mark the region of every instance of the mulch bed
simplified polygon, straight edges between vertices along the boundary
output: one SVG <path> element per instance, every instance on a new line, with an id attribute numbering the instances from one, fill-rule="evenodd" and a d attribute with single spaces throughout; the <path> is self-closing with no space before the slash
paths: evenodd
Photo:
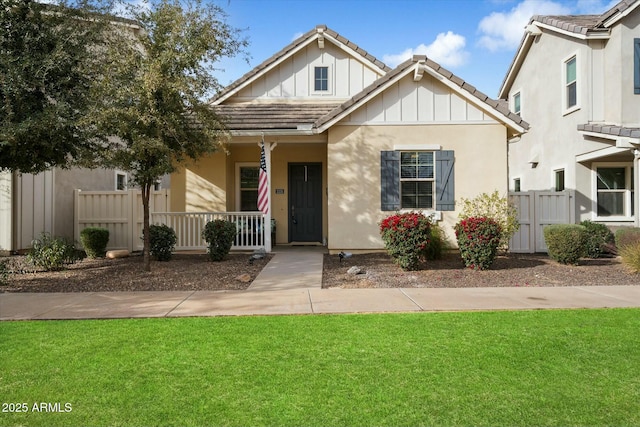
<path id="1" fill-rule="evenodd" d="M 404 271 L 393 262 L 391 257 L 384 253 L 354 255 L 340 262 L 338 255 L 324 255 L 323 288 L 419 288 L 423 287 L 438 288 L 486 287 L 565 286 L 581 286 L 640 285 L 640 275 L 630 273 L 626 271 L 619 258 L 613 257 L 594 259 L 582 259 L 577 266 L 559 264 L 543 254 L 510 254 L 499 256 L 490 270 L 476 271 L 465 268 L 458 253 L 449 252 L 445 254 L 441 260 L 426 262 L 419 271 Z M 346 273 L 351 266 L 359 266 L 365 273 L 357 275 Z"/>

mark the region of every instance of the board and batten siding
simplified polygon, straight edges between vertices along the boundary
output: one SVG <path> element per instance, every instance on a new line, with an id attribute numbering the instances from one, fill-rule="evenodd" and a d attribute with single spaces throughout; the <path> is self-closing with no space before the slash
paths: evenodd
<path id="1" fill-rule="evenodd" d="M 311 43 L 270 70 L 263 76 L 242 90 L 233 98 L 234 102 L 254 99 L 277 100 L 282 98 L 329 99 L 348 99 L 382 76 L 373 69 L 329 43 L 325 43 L 325 49 L 319 49 L 317 43 Z M 329 68 L 329 90 L 323 93 L 314 91 L 314 69 L 318 66 L 325 66 Z"/>
<path id="2" fill-rule="evenodd" d="M 408 75 L 391 86 L 344 119 L 341 124 L 380 124 L 384 123 L 395 124 L 428 123 L 461 122 L 477 122 L 496 123 L 496 121 L 474 105 L 461 97 L 446 86 L 432 78 L 426 76 L 418 82 L 414 82 L 412 75 Z"/>

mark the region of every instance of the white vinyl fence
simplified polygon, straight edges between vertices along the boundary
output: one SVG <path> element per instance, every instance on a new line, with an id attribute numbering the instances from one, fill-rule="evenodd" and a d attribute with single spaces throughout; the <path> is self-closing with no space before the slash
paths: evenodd
<path id="1" fill-rule="evenodd" d="M 101 227 L 109 230 L 109 238 L 108 249 L 127 249 L 131 251 L 139 251 L 143 249 L 142 235 L 143 223 L 143 214 L 141 192 L 137 190 L 121 191 L 86 191 L 74 190 L 74 210 L 75 214 L 74 229 L 75 241 L 80 242 L 80 232 L 86 227 Z M 150 202 L 150 224 L 166 224 L 175 230 L 177 237 L 176 250 L 205 250 L 206 242 L 200 237 L 206 223 L 215 219 L 225 219 L 235 223 L 238 231 L 232 250 L 240 250 L 261 248 L 265 246 L 264 231 L 264 215 L 260 212 L 168 212 L 170 205 L 170 189 L 151 193 Z"/>
<path id="2" fill-rule="evenodd" d="M 547 252 L 543 231 L 544 227 L 551 224 L 570 224 L 575 223 L 575 190 L 567 190 L 560 192 L 544 191 L 510 192 L 509 197 L 519 211 L 520 230 L 510 240 L 509 251 L 517 253 Z"/>

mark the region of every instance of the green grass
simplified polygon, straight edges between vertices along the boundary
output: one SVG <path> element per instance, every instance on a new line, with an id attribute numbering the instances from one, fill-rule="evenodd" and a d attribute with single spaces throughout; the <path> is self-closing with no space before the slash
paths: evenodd
<path id="1" fill-rule="evenodd" d="M 158 425 L 321 426 L 406 425 L 640 425 L 640 309 L 316 316 L 9 322 L 0 322 L 0 395 L 3 403 L 28 403 L 29 413 L 0 413 L 0 425 Z M 71 413 L 31 413 L 34 402 L 71 403 Z"/>

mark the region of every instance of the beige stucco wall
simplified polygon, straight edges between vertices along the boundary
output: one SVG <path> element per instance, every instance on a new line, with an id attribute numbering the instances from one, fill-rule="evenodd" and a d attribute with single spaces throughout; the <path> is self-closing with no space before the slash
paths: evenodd
<path id="1" fill-rule="evenodd" d="M 346 250 L 374 250 L 384 248 L 378 230 L 378 223 L 393 212 L 380 211 L 380 151 L 394 150 L 395 145 L 411 145 L 438 144 L 445 150 L 455 150 L 455 199 L 474 197 L 484 192 L 489 193 L 496 190 L 501 194 L 507 194 L 507 154 L 506 127 L 498 124 L 450 124 L 443 125 L 387 126 L 334 126 L 329 132 L 327 160 L 329 164 L 328 179 L 329 249 L 333 251 Z M 442 213 L 442 225 L 451 243 L 455 242 L 453 226 L 458 220 L 459 210 Z"/>

